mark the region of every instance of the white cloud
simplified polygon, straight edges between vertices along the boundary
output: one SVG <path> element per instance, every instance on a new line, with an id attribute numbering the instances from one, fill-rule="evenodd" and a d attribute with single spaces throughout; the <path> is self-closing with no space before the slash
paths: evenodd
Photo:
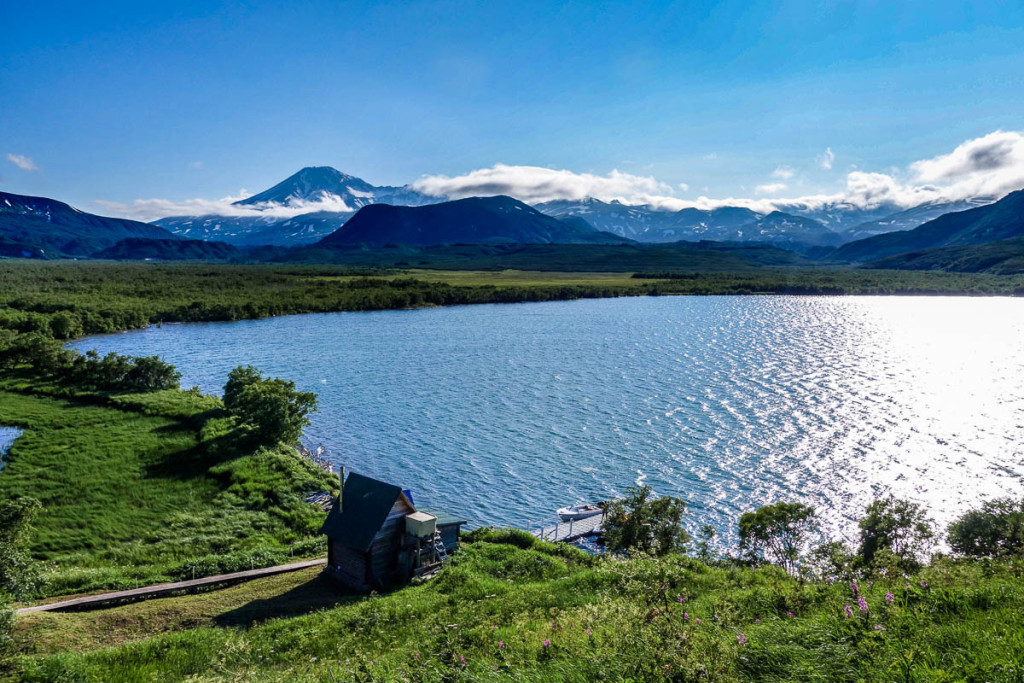
<path id="1" fill-rule="evenodd" d="M 690 187 L 687 183 L 679 183 L 678 186 L 681 190 L 685 192 L 689 191 Z"/>
<path id="2" fill-rule="evenodd" d="M 497 165 L 456 176 L 426 176 L 412 184 L 415 189 L 434 196 L 453 198 L 506 194 L 531 204 L 557 199 L 580 199 L 587 197 L 670 210 L 694 207 L 704 209 L 738 205 L 761 213 L 776 210 L 812 210 L 824 208 L 873 208 L 888 204 L 896 210 L 934 201 L 952 201 L 975 197 L 999 198 L 1011 191 L 1024 188 L 1024 132 L 998 131 L 962 143 L 950 153 L 910 163 L 906 169 L 889 169 L 884 173 L 853 169 L 846 173 L 845 186 L 838 192 L 785 198 L 776 196 L 789 188 L 784 182 L 768 182 L 755 188 L 755 197 L 710 198 L 703 195 L 694 200 L 675 197 L 673 187 L 654 178 L 615 171 L 602 175 L 532 166 Z M 161 199 L 141 199 L 130 203 L 96 202 L 115 214 L 147 221 L 177 215 L 258 216 L 280 218 L 316 211 L 351 211 L 339 197 L 330 197 L 324 202 L 296 202 L 285 205 L 236 206 L 232 203 L 247 195 L 213 200 L 195 199 L 179 202 Z M 780 165 L 772 176 L 782 181 L 792 176 L 790 168 Z M 835 158 L 829 147 L 825 156 L 830 165 Z M 690 186 L 681 182 L 677 187 L 687 192 Z"/>
<path id="3" fill-rule="evenodd" d="M 817 162 L 822 169 L 831 170 L 835 159 L 835 155 L 831 149 L 831 147 L 827 147 L 824 153 L 817 157 Z"/>
<path id="4" fill-rule="evenodd" d="M 18 154 L 9 153 L 5 156 L 8 160 L 22 170 L 28 172 L 41 170 L 39 168 L 32 159 L 26 156 Z"/>
<path id="5" fill-rule="evenodd" d="M 772 172 L 772 177 L 778 179 L 787 180 L 793 177 L 795 173 L 794 169 L 788 166 L 780 165 Z"/>
<path id="6" fill-rule="evenodd" d="M 193 199 L 182 201 L 175 201 L 163 199 L 137 199 L 130 203 L 126 203 L 98 200 L 93 203 L 118 216 L 147 222 L 173 216 L 216 215 L 233 217 L 246 216 L 270 218 L 289 218 L 302 214 L 318 211 L 349 212 L 354 211 L 339 196 L 331 195 L 323 201 L 311 202 L 300 200 L 292 200 L 287 204 L 267 203 L 252 205 L 237 205 L 233 203 L 251 196 L 243 190 L 238 196 L 230 196 L 217 200 Z"/>
<path id="7" fill-rule="evenodd" d="M 781 182 L 779 183 L 769 183 L 756 186 L 755 191 L 756 194 L 776 194 L 788 188 L 786 184 Z"/>
<path id="8" fill-rule="evenodd" d="M 202 169 L 204 165 L 202 161 L 194 161 L 189 163 L 190 168 L 198 170 L 198 169 Z"/>
<path id="9" fill-rule="evenodd" d="M 532 166 L 513 166 L 497 164 L 490 168 L 479 169 L 461 176 L 452 177 L 441 175 L 423 177 L 412 184 L 413 189 L 432 196 L 456 199 L 474 196 L 510 195 L 528 203 L 534 204 L 559 199 L 582 199 L 586 197 L 595 197 L 607 200 L 616 199 L 625 203 L 648 203 L 657 204 L 664 199 L 671 199 L 672 187 L 649 176 L 639 176 L 614 170 L 605 176 Z"/>

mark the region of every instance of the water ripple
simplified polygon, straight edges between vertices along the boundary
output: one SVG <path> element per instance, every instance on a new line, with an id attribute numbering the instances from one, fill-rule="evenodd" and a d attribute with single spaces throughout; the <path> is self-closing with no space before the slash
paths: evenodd
<path id="1" fill-rule="evenodd" d="M 639 481 L 690 502 L 693 525 L 711 521 L 730 541 L 740 512 L 783 498 L 816 505 L 833 533 L 854 534 L 854 521 L 870 497 L 888 491 L 923 502 L 943 524 L 984 497 L 1020 493 L 1024 451 L 1024 300 L 933 298 L 662 297 L 347 314 L 323 314 L 224 324 L 178 325 L 83 340 L 76 348 L 162 356 L 183 371 L 183 385 L 218 392 L 232 366 L 248 362 L 320 395 L 321 410 L 307 434 L 309 442 L 328 445 L 336 461 L 361 472 L 413 488 L 419 503 L 463 514 L 477 524 L 529 524 L 569 501 L 606 498 Z"/>

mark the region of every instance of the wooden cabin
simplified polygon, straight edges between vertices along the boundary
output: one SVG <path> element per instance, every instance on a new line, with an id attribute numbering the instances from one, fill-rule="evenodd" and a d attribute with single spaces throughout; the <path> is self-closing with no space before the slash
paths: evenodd
<path id="1" fill-rule="evenodd" d="M 410 493 L 395 485 L 353 473 L 344 480 L 341 493 L 330 510 L 321 531 L 328 539 L 328 563 L 325 572 L 353 590 L 367 591 L 406 581 L 436 568 L 457 546 L 460 529 L 466 521 L 451 515 L 417 511 Z"/>

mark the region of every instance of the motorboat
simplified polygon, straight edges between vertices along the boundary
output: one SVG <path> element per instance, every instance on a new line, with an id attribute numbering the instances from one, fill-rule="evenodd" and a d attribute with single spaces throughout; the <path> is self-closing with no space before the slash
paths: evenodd
<path id="1" fill-rule="evenodd" d="M 557 513 L 560 519 L 565 522 L 576 521 L 602 514 L 602 510 L 598 505 L 588 503 L 584 504 L 578 504 L 557 509 Z"/>

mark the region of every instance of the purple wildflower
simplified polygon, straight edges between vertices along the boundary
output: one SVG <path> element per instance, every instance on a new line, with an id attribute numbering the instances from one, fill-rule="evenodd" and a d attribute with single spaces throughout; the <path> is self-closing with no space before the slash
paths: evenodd
<path id="1" fill-rule="evenodd" d="M 690 619 L 690 615 L 686 612 L 684 612 L 683 615 L 684 620 L 688 620 Z"/>
<path id="2" fill-rule="evenodd" d="M 460 656 L 459 661 L 460 659 L 460 664 L 464 665 L 467 663 L 466 659 L 462 656 Z"/>
<path id="3" fill-rule="evenodd" d="M 875 625 L 874 629 L 877 631 L 883 631 L 886 629 L 880 624 L 876 625 Z"/>
<path id="4" fill-rule="evenodd" d="M 699 618 L 695 618 L 695 623 L 699 624 L 701 623 L 701 619 Z"/>
<path id="5" fill-rule="evenodd" d="M 849 618 L 853 616 L 853 609 L 851 605 L 845 605 L 843 609 L 844 612 L 846 617 Z"/>
<path id="6" fill-rule="evenodd" d="M 869 612 L 869 607 L 867 601 L 863 596 L 858 599 L 858 606 L 860 611 L 865 613 Z"/>
<path id="7" fill-rule="evenodd" d="M 586 630 L 588 637 L 593 637 L 593 634 L 590 628 L 588 627 Z"/>
<path id="8" fill-rule="evenodd" d="M 738 643 L 741 647 L 745 645 L 747 641 L 747 639 L 744 634 L 740 633 L 737 636 Z"/>
<path id="9" fill-rule="evenodd" d="M 503 640 L 499 640 L 497 644 L 500 650 L 505 648 L 505 644 Z"/>
<path id="10" fill-rule="evenodd" d="M 755 624 L 761 624 L 761 620 L 758 618 L 756 619 L 755 620 Z"/>
<path id="11" fill-rule="evenodd" d="M 679 595 L 681 596 L 677 596 L 677 602 L 680 603 L 684 603 L 685 601 L 683 597 L 683 596 Z"/>
<path id="12" fill-rule="evenodd" d="M 544 648 L 546 648 L 550 647 L 551 643 L 550 639 L 545 639 L 542 644 Z"/>
<path id="13" fill-rule="evenodd" d="M 922 580 L 920 583 L 920 584 L 924 589 L 928 589 L 928 585 L 926 581 Z"/>
<path id="14" fill-rule="evenodd" d="M 795 617 L 794 613 L 790 612 L 787 612 L 787 617 L 792 618 L 790 619 L 795 618 Z"/>
<path id="15" fill-rule="evenodd" d="M 851 582 L 850 584 L 850 588 L 853 595 L 857 595 L 859 591 L 859 587 L 857 583 L 855 582 Z"/>
<path id="16" fill-rule="evenodd" d="M 885 596 L 885 599 L 888 604 L 893 604 L 894 602 L 894 596 L 892 592 L 887 592 Z"/>

